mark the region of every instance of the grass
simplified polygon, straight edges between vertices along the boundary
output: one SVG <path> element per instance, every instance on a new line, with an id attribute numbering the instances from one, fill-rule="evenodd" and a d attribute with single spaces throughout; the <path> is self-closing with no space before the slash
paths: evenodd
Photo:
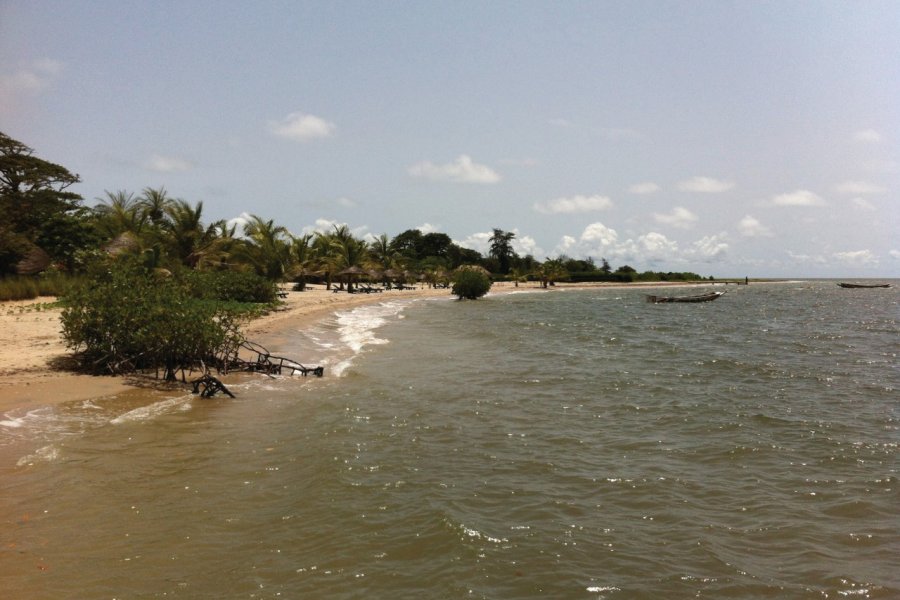
<path id="1" fill-rule="evenodd" d="M 77 278 L 59 273 L 52 273 L 35 276 L 12 276 L 0 278 L 0 301 L 23 300 L 33 299 L 43 296 L 62 296 L 76 282 Z"/>

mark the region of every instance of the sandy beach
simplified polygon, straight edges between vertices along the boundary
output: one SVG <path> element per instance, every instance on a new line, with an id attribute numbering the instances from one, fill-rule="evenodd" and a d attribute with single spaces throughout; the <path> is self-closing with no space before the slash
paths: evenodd
<path id="1" fill-rule="evenodd" d="M 61 308 L 53 306 L 54 298 L 40 298 L 32 300 L 0 303 L 0 413 L 113 395 L 132 389 L 136 382 L 125 377 L 78 375 L 68 368 L 70 353 L 62 337 L 60 320 Z M 246 324 L 243 329 L 247 338 L 276 350 L 279 340 L 279 332 L 323 319 L 336 311 L 360 305 L 394 299 L 450 295 L 449 290 L 428 288 L 367 294 L 350 294 L 328 290 L 321 286 L 311 286 L 306 292 L 289 292 L 279 308 Z M 560 284 L 548 291 L 585 287 L 659 287 L 685 284 L 654 283 L 650 284 Z M 503 293 L 517 290 L 542 291 L 536 283 L 521 284 L 517 289 L 512 283 L 495 283 L 490 293 Z"/>

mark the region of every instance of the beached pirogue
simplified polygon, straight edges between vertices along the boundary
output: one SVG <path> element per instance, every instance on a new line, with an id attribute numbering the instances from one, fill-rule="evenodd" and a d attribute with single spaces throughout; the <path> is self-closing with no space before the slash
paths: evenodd
<path id="1" fill-rule="evenodd" d="M 647 295 L 647 302 L 656 303 L 662 303 L 685 302 L 690 303 L 714 301 L 725 294 L 725 292 L 711 292 L 705 294 L 686 296 L 665 296 Z"/>
<path id="2" fill-rule="evenodd" d="M 890 288 L 892 284 L 860 284 L 840 282 L 838 285 L 843 288 L 859 289 L 870 288 Z"/>

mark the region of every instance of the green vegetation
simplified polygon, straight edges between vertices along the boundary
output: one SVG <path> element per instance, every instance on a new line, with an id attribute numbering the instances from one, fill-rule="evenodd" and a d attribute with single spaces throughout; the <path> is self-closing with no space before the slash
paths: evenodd
<path id="1" fill-rule="evenodd" d="M 123 261 L 112 264 L 108 269 L 96 269 L 91 273 L 90 284 L 79 285 L 67 295 L 62 315 L 63 334 L 69 347 L 78 352 L 85 367 L 96 372 L 126 373 L 142 369 L 163 368 L 165 380 L 175 380 L 177 372 L 197 367 L 201 361 L 215 365 L 215 357 L 236 346 L 241 340 L 238 328 L 241 316 L 239 312 L 203 297 L 207 292 L 198 290 L 189 279 L 182 279 L 163 272 L 150 270 L 135 261 Z"/>
<path id="2" fill-rule="evenodd" d="M 453 276 L 452 293 L 460 299 L 468 299 L 475 300 L 485 295 L 490 289 L 492 284 L 486 271 L 480 267 L 463 266 L 458 269 Z"/>
<path id="3" fill-rule="evenodd" d="M 331 230 L 296 237 L 272 220 L 253 214 L 239 226 L 222 220 L 204 222 L 204 204 L 171 197 L 165 188 L 145 188 L 138 194 L 123 190 L 106 193 L 92 209 L 83 205 L 82 197 L 68 190 L 81 179 L 63 167 L 37 157 L 29 147 L 0 132 L 0 300 L 34 298 L 42 295 L 63 296 L 66 306 L 63 319 L 65 338 L 98 370 L 115 371 L 162 366 L 170 379 L 177 370 L 189 366 L 234 341 L 236 314 L 264 309 L 276 300 L 276 284 L 292 280 L 300 291 L 311 281 L 351 289 L 359 279 L 391 285 L 418 282 L 445 287 L 461 298 L 478 298 L 487 293 L 493 280 L 538 281 L 544 288 L 565 281 L 613 281 L 700 280 L 695 273 L 640 273 L 626 265 L 613 270 L 605 258 L 598 269 L 592 259 L 577 260 L 564 256 L 538 261 L 532 256 L 519 256 L 514 249 L 515 233 L 493 227 L 487 256 L 455 244 L 447 234 L 409 229 L 392 238 L 386 234 L 359 239 L 347 225 L 334 225 Z"/>

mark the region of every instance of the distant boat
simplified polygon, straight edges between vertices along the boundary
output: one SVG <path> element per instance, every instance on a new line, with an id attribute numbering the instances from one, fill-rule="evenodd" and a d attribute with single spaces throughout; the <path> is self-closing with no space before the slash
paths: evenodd
<path id="1" fill-rule="evenodd" d="M 843 288 L 859 289 L 864 288 L 888 288 L 892 287 L 891 284 L 860 284 L 840 282 L 838 285 Z"/>
<path id="2" fill-rule="evenodd" d="M 712 292 L 704 294 L 687 296 L 665 296 L 647 295 L 647 302 L 656 303 L 689 302 L 687 303 L 706 302 L 713 301 L 724 295 L 726 292 Z"/>

